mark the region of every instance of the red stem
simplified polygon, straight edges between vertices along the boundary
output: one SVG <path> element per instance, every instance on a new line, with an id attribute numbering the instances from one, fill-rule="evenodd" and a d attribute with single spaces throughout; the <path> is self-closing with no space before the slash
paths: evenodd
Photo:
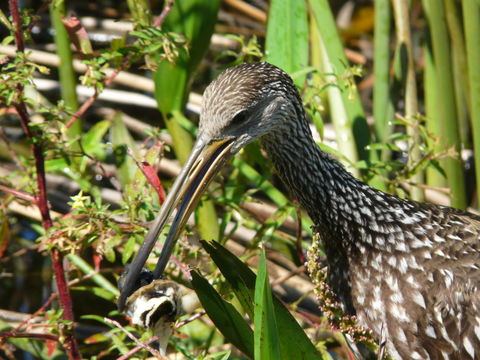
<path id="1" fill-rule="evenodd" d="M 0 332 L 0 338 L 36 338 L 46 340 L 58 341 L 59 340 L 57 336 L 49 334 L 33 333 L 24 333 L 4 332 Z"/>
<path id="2" fill-rule="evenodd" d="M 4 185 L 0 184 L 0 190 L 6 193 L 8 193 L 16 197 L 32 203 L 37 205 L 37 200 L 35 196 L 31 194 L 18 190 L 9 187 Z"/>
<path id="3" fill-rule="evenodd" d="M 22 126 L 29 140 L 33 143 L 32 150 L 35 161 L 38 191 L 38 199 L 37 203 L 42 217 L 42 224 L 45 230 L 50 229 L 53 224 L 49 212 L 46 187 L 43 147 L 40 139 L 34 139 L 35 135 L 29 125 L 30 119 L 25 104 L 21 98 L 23 91 L 23 85 L 19 83 L 16 89 L 19 101 L 15 106 L 20 118 Z M 63 310 L 63 319 L 67 321 L 74 321 L 73 315 L 72 302 L 63 267 L 63 257 L 57 249 L 51 249 L 51 255 L 52 263 L 61 307 Z M 15 38 L 18 52 L 23 52 L 24 48 L 18 4 L 18 0 L 10 0 L 9 5 L 15 30 Z M 64 347 L 68 355 L 69 359 L 76 360 L 81 358 L 79 352 L 77 343 L 72 331 L 65 334 Z"/>
<path id="4" fill-rule="evenodd" d="M 165 4 L 165 6 L 161 13 L 155 20 L 152 26 L 156 28 L 161 28 L 161 26 L 165 20 L 166 17 L 171 10 L 174 4 L 174 0 L 167 0 Z"/>

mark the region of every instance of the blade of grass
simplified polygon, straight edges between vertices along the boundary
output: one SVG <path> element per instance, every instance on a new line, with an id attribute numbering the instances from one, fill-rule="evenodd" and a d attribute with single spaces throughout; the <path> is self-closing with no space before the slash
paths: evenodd
<path id="1" fill-rule="evenodd" d="M 79 107 L 76 91 L 77 80 L 75 72 L 73 68 L 73 58 L 71 48 L 71 43 L 68 35 L 61 18 L 65 16 L 65 4 L 64 0 L 54 0 L 49 5 L 52 24 L 55 31 L 54 38 L 58 55 L 60 59 L 59 72 L 60 88 L 61 96 L 64 101 L 66 106 L 72 111 L 75 112 Z M 79 118 L 69 129 L 68 132 L 69 137 L 73 138 L 81 135 L 82 129 L 82 124 Z M 80 149 L 79 145 L 75 142 L 72 146 L 75 151 Z"/>
<path id="2" fill-rule="evenodd" d="M 332 11 L 327 0 L 309 0 L 309 6 L 315 19 L 332 68 L 337 78 L 350 77 L 351 73 L 336 26 Z M 371 135 L 366 120 L 365 114 L 356 87 L 350 87 L 346 89 L 342 89 L 341 94 L 344 106 L 346 110 L 350 126 L 354 135 L 358 155 L 361 160 L 370 161 L 375 161 L 379 159 L 377 151 L 368 151 L 367 148 L 371 141 Z M 370 185 L 382 190 L 386 190 L 386 185 L 379 177 L 375 177 L 370 180 Z"/>
<path id="3" fill-rule="evenodd" d="M 374 40 L 374 75 L 375 81 L 373 91 L 373 112 L 377 139 L 381 142 L 385 142 L 390 134 L 392 126 L 393 105 L 390 94 L 390 33 L 391 11 L 391 1 L 375 0 L 375 17 Z"/>
<path id="4" fill-rule="evenodd" d="M 463 7 L 464 25 L 466 40 L 470 94 L 470 105 L 471 121 L 473 133 L 473 138 L 475 147 L 475 162 L 477 191 L 477 208 L 480 207 L 480 95 L 480 44 L 479 40 L 480 28 L 480 5 L 479 1 L 469 0 L 464 0 L 462 3 Z"/>
<path id="5" fill-rule="evenodd" d="M 452 46 L 452 54 L 453 76 L 455 88 L 457 115 L 459 126 L 459 132 L 462 143 L 462 148 L 471 148 L 471 142 L 469 136 L 469 120 L 468 115 L 470 107 L 468 103 L 470 102 L 469 93 L 469 87 L 468 70 L 465 46 L 465 42 L 462 27 L 458 6 L 456 0 L 444 0 L 448 28 Z"/>
<path id="6" fill-rule="evenodd" d="M 440 121 L 443 148 L 451 148 L 455 149 L 458 155 L 454 157 L 450 157 L 445 160 L 445 168 L 447 176 L 448 184 L 451 190 L 451 205 L 456 208 L 465 209 L 467 205 L 464 180 L 463 165 L 459 155 L 460 147 L 460 140 L 457 121 L 456 120 L 456 109 L 454 89 L 452 70 L 450 42 L 447 29 L 444 5 L 442 1 L 424 0 L 423 2 L 429 25 L 433 48 L 433 61 L 438 87 L 436 103 L 439 108 L 439 118 L 433 121 Z"/>
<path id="7" fill-rule="evenodd" d="M 357 150 L 357 148 L 353 132 L 352 125 L 349 119 L 340 88 L 336 86 L 329 86 L 327 90 L 330 112 L 336 135 L 339 151 L 347 158 L 346 162 L 342 161 L 346 167 L 350 164 L 355 163 L 359 160 Z M 335 84 L 337 81 L 332 64 L 329 58 L 322 38 L 319 35 L 319 47 L 321 51 L 322 61 L 322 70 L 326 83 Z M 349 171 L 358 178 L 361 175 L 359 169 L 353 167 L 349 167 Z"/>
<path id="8" fill-rule="evenodd" d="M 408 163 L 411 169 L 422 159 L 421 146 L 421 138 L 419 128 L 417 93 L 414 62 L 409 19 L 408 5 L 406 0 L 393 0 L 393 5 L 395 22 L 397 37 L 397 50 L 399 54 L 398 60 L 401 61 L 399 65 L 402 70 L 401 78 L 405 88 L 405 118 L 411 125 L 407 127 L 407 133 L 410 137 L 408 143 L 409 150 Z M 425 196 L 423 189 L 419 187 L 413 186 L 410 193 L 413 200 L 420 201 L 425 201 Z M 419 171 L 411 176 L 411 180 L 416 184 L 425 184 L 423 171 Z"/>
<path id="9" fill-rule="evenodd" d="M 112 285 L 103 275 L 96 273 L 92 266 L 91 266 L 85 261 L 80 257 L 74 254 L 67 254 L 67 259 L 74 264 L 86 275 L 91 275 L 91 280 L 101 287 L 103 289 L 112 295 L 111 300 L 113 300 L 115 296 L 119 296 L 119 291 L 116 286 Z"/>
<path id="10" fill-rule="evenodd" d="M 280 67 L 290 75 L 308 66 L 308 27 L 306 6 L 304 1 L 292 0 L 271 0 L 268 19 L 265 49 L 266 61 Z M 305 80 L 305 75 L 295 77 L 294 81 L 297 86 L 302 86 Z"/>
<path id="11" fill-rule="evenodd" d="M 433 150 L 433 152 L 437 154 L 442 151 L 442 147 L 436 139 L 441 138 L 441 124 L 437 120 L 439 117 L 439 108 L 437 104 L 437 95 L 438 87 L 435 67 L 433 61 L 433 54 L 430 34 L 430 30 L 427 25 L 425 36 L 426 40 L 423 46 L 424 57 L 425 61 L 424 80 L 426 128 L 430 135 L 427 140 L 428 148 Z M 442 174 L 433 166 L 429 166 L 426 170 L 427 183 L 429 186 L 440 187 L 448 187 L 446 177 Z"/>
<path id="12" fill-rule="evenodd" d="M 318 107 L 319 111 L 317 116 L 312 116 L 312 121 L 316 128 L 322 140 L 324 136 L 324 123 L 321 114 L 329 113 L 327 94 L 322 88 L 324 81 L 321 74 L 317 71 L 311 73 L 313 87 L 320 90 L 314 95 L 318 97 Z M 314 69 L 321 69 L 322 63 L 322 52 L 320 46 L 321 39 L 318 27 L 311 11 L 309 12 L 310 54 L 310 63 Z"/>
<path id="13" fill-rule="evenodd" d="M 330 61 L 335 74 L 340 77 L 344 75 L 348 70 L 348 62 L 344 53 L 343 46 L 340 39 L 329 3 L 325 0 L 310 0 L 309 5 L 318 27 Z M 348 116 L 352 123 L 352 127 L 355 133 L 355 138 L 358 144 L 358 152 L 361 159 L 368 160 L 369 156 L 364 147 L 370 143 L 370 135 L 365 118 L 365 114 L 356 89 L 350 89 L 353 91 L 342 91 L 342 97 L 344 101 Z"/>
<path id="14" fill-rule="evenodd" d="M 254 344 L 255 358 L 265 360 L 275 360 L 283 358 L 281 355 L 279 342 L 280 340 L 279 335 L 270 286 L 266 266 L 265 251 L 263 247 L 261 252 L 260 259 L 255 287 L 254 322 Z"/>

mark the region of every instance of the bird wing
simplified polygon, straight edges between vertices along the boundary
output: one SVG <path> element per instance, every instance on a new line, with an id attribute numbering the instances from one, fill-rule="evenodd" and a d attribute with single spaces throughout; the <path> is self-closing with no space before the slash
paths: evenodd
<path id="1" fill-rule="evenodd" d="M 443 208 L 440 213 L 433 212 L 434 222 L 438 225 L 433 236 L 436 241 L 430 250 L 431 259 L 427 261 L 427 268 L 432 269 L 428 281 L 432 286 L 427 286 L 428 292 L 427 308 L 429 309 L 422 333 L 426 351 L 430 354 L 441 354 L 445 358 L 472 359 L 480 359 L 480 216 L 450 208 Z"/>

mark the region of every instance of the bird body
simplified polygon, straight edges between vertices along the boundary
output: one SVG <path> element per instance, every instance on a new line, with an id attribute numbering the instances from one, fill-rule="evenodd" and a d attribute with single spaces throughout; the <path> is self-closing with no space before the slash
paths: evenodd
<path id="1" fill-rule="evenodd" d="M 385 339 L 388 352 L 396 359 L 480 359 L 480 300 L 478 288 L 480 281 L 480 217 L 455 209 L 401 199 L 374 189 L 353 177 L 343 166 L 317 146 L 312 137 L 299 94 L 289 76 L 279 68 L 266 63 L 240 65 L 226 70 L 205 90 L 201 119 L 199 144 L 220 144 L 210 157 L 223 159 L 215 166 L 216 171 L 230 157 L 248 143 L 258 138 L 278 174 L 312 219 L 324 245 L 329 271 L 328 280 L 347 314 L 356 314 L 361 325 L 370 328 L 377 338 Z M 189 211 L 179 210 L 193 207 L 189 194 L 197 192 L 182 192 L 184 198 L 176 216 L 183 219 Z M 193 186 L 194 190 L 209 183 L 201 178 Z M 209 167 L 208 160 L 195 168 Z"/>
<path id="2" fill-rule="evenodd" d="M 277 173 L 309 214 L 324 244 L 329 270 L 329 282 L 347 314 L 356 314 L 361 324 L 371 329 L 376 336 L 386 338 L 388 351 L 395 359 L 480 359 L 480 295 L 478 288 L 480 281 L 480 217 L 451 208 L 405 200 L 374 189 L 358 180 L 345 170 L 342 165 L 320 149 L 313 140 L 298 96 L 294 97 L 298 103 L 290 113 L 285 127 L 267 134 L 261 138 L 261 145 L 271 160 Z"/>

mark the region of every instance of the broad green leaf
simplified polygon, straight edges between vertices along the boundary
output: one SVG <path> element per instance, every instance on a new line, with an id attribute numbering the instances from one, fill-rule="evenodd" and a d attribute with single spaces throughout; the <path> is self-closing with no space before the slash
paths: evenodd
<path id="1" fill-rule="evenodd" d="M 254 310 L 254 296 L 256 276 L 245 264 L 234 255 L 218 243 L 202 241 L 202 245 L 212 258 L 226 279 L 245 310 L 252 320 Z M 273 297 L 274 310 L 276 315 L 278 331 L 281 336 L 281 341 L 280 346 L 284 359 L 313 360 L 318 360 L 322 358 L 310 340 L 295 319 L 280 301 L 275 297 Z"/>
<path id="2" fill-rule="evenodd" d="M 192 284 L 204 308 L 211 319 L 219 330 L 225 337 L 231 343 L 245 354 L 251 358 L 253 357 L 253 332 L 243 318 L 231 304 L 222 299 L 213 287 L 196 271 L 192 271 Z"/>
<path id="3" fill-rule="evenodd" d="M 262 249 L 255 288 L 254 338 L 255 358 L 265 360 L 276 360 L 282 358 L 280 350 L 280 340 L 277 325 L 271 290 L 266 267 L 265 250 Z"/>
<path id="4" fill-rule="evenodd" d="M 190 78 L 207 51 L 217 18 L 220 0 L 176 0 L 171 11 L 162 26 L 162 30 L 169 32 L 176 32 L 184 35 L 189 40 L 189 47 L 188 52 L 180 48 L 180 57 L 176 59 L 175 64 L 165 61 L 160 62 L 154 75 L 155 79 L 155 95 L 159 104 L 159 108 L 163 114 L 168 114 L 175 110 L 182 110 L 188 93 L 187 89 L 189 85 Z"/>
<path id="5" fill-rule="evenodd" d="M 126 264 L 133 254 L 135 245 L 136 243 L 135 238 L 134 236 L 130 236 L 130 237 L 126 244 L 125 245 L 124 250 L 122 253 L 122 263 L 125 264 Z"/>
<path id="6" fill-rule="evenodd" d="M 306 6 L 305 1 L 301 0 L 272 0 L 270 4 L 266 38 L 266 60 L 271 63 L 281 68 L 291 75 L 308 66 L 308 26 Z M 305 82 L 305 74 L 302 75 L 294 78 L 295 83 L 300 86 Z"/>

